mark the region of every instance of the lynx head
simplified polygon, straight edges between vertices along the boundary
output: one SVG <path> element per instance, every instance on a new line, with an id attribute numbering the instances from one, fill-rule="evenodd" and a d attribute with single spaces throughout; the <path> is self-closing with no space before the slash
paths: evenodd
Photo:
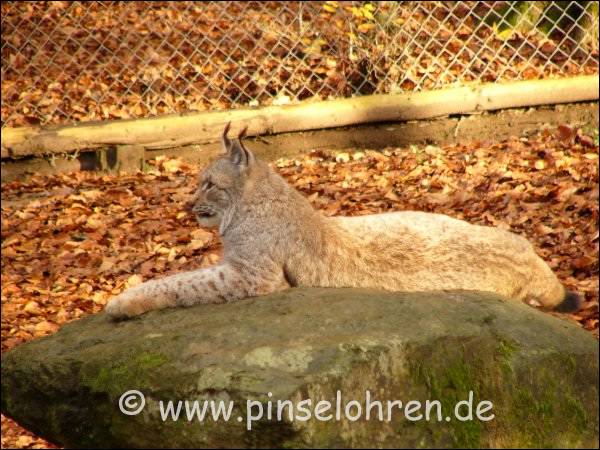
<path id="1" fill-rule="evenodd" d="M 191 202 L 191 210 L 202 227 L 218 227 L 237 200 L 242 197 L 250 175 L 256 162 L 254 155 L 242 144 L 241 140 L 245 134 L 246 128 L 241 131 L 237 139 L 231 140 L 227 136 L 230 126 L 229 122 L 225 128 L 222 136 L 223 154 L 204 169 L 199 178 L 198 188 L 194 197 Z"/>

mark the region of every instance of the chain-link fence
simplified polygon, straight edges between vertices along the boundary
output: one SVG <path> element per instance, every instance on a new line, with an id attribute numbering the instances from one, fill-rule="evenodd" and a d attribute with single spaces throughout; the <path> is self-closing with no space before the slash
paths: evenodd
<path id="1" fill-rule="evenodd" d="M 468 1 L 421 2 L 58 2 L 2 2 L 2 127 L 153 116 L 168 113 L 289 103 L 312 98 L 326 98 L 440 88 L 456 84 L 579 75 L 598 72 L 598 2 L 536 2 Z"/>

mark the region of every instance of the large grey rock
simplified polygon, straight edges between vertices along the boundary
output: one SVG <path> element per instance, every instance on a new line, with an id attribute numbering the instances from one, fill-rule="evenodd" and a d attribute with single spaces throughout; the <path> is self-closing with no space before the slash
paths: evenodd
<path id="1" fill-rule="evenodd" d="M 2 357 L 2 411 L 29 429 L 59 445 L 74 447 L 393 447 L 598 447 L 598 343 L 592 336 L 568 322 L 490 294 L 471 292 L 446 292 L 409 294 L 343 289 L 294 290 L 226 305 L 209 305 L 153 312 L 134 320 L 114 323 L 102 313 L 64 326 L 56 335 L 19 346 Z M 186 421 L 184 408 L 179 421 L 161 421 L 159 400 L 234 400 L 231 420 Z M 277 400 L 293 400 L 296 417 L 304 417 L 298 402 L 311 398 L 311 420 L 257 420 L 248 431 L 246 416 L 248 400 L 261 401 L 266 415 L 269 400 L 276 418 Z M 493 402 L 493 421 L 459 421 L 453 413 L 456 402 L 468 399 L 472 390 L 474 404 L 484 400 Z M 406 409 L 392 405 L 392 421 L 387 420 L 387 400 L 422 401 L 421 411 L 409 413 L 409 418 L 424 414 L 426 400 L 439 400 L 443 406 L 441 423 L 434 403 L 429 421 L 410 421 L 405 416 Z M 145 394 L 145 407 L 139 415 L 124 415 L 118 407 L 121 394 L 134 388 Z M 355 422 L 335 419 L 336 391 L 341 391 L 342 409 L 351 400 L 362 402 L 363 416 Z M 379 406 L 372 407 L 370 421 L 365 420 L 365 396 L 368 389 L 372 400 L 383 401 L 383 421 L 376 420 Z M 333 408 L 320 413 L 320 418 L 335 414 L 328 422 L 315 419 L 314 408 L 318 400 L 330 400 Z M 258 403 L 250 403 L 251 413 L 258 414 Z M 357 405 L 350 406 L 350 415 L 357 415 Z M 464 403 L 458 410 L 462 416 L 468 411 Z"/>

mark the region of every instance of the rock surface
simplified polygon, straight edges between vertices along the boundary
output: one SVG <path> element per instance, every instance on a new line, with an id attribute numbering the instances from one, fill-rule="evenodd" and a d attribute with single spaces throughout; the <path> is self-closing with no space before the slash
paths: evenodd
<path id="1" fill-rule="evenodd" d="M 133 320 L 114 323 L 103 313 L 66 325 L 55 335 L 24 344 L 2 356 L 2 411 L 42 437 L 66 447 L 231 447 L 598 447 L 598 343 L 592 336 L 568 322 L 491 294 L 472 292 L 398 293 L 344 289 L 298 289 L 224 305 L 209 305 L 153 312 Z M 197 400 L 201 411 L 205 400 L 233 401 L 230 421 L 208 419 L 187 421 L 184 403 L 179 421 L 162 420 L 159 401 Z M 124 415 L 118 407 L 122 394 L 135 388 L 145 395 L 145 408 L 137 415 Z M 472 390 L 474 421 L 461 421 L 469 409 L 465 403 L 455 411 L 456 402 L 468 399 Z M 483 416 L 493 420 L 477 420 L 476 405 L 485 399 L 494 405 Z M 371 404 L 370 420 L 366 420 L 366 390 L 372 402 L 381 401 L 383 421 L 378 420 L 379 405 Z M 425 420 L 425 400 L 440 400 L 441 410 L 431 402 L 429 421 Z M 359 406 L 350 401 L 358 401 L 363 415 L 354 422 L 344 417 L 347 404 L 350 417 L 356 417 Z M 319 400 L 331 401 L 331 409 L 322 406 L 317 420 L 315 408 Z M 409 413 L 409 400 L 421 401 L 421 408 Z M 392 403 L 388 422 L 388 402 L 402 400 L 402 408 Z M 292 400 L 293 422 L 287 418 L 291 407 L 282 400 Z M 340 394 L 340 421 L 336 418 L 338 390 Z M 132 400 L 121 403 L 124 408 L 139 406 Z M 262 405 L 264 418 L 250 421 L 257 416 Z M 269 401 L 272 406 L 272 420 L 267 419 Z M 300 407 L 302 399 L 312 418 Z M 278 408 L 285 420 L 276 421 Z M 422 421 L 410 421 L 422 414 Z"/>

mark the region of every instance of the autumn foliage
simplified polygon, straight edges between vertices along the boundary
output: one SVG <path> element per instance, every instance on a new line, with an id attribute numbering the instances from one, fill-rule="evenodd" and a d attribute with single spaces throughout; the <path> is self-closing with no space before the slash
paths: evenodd
<path id="1" fill-rule="evenodd" d="M 177 112 L 231 109 L 235 107 L 283 104 L 298 100 L 349 97 L 356 94 L 408 92 L 418 89 L 429 90 L 460 83 L 549 78 L 598 73 L 597 31 L 589 30 L 589 45 L 577 41 L 576 32 L 547 34 L 534 27 L 513 27 L 506 11 L 511 2 L 266 2 L 2 2 L 2 97 L 1 120 L 4 127 L 146 117 Z M 547 5 L 528 2 L 539 13 Z"/>

